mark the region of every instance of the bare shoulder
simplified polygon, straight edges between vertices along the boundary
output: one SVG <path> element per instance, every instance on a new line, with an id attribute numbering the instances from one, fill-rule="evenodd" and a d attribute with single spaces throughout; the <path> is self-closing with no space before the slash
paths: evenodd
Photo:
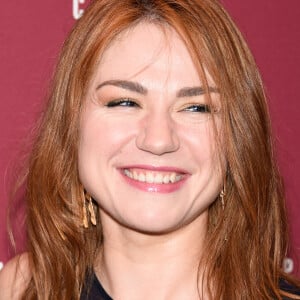
<path id="1" fill-rule="evenodd" d="M 24 253 L 15 257 L 11 260 L 5 264 L 4 268 L 0 272 L 0 289 L 1 293 L 0 296 L 0 300 L 10 299 L 15 300 L 20 299 L 21 295 L 25 290 L 30 280 L 31 276 L 29 265 L 29 257 L 28 253 Z"/>

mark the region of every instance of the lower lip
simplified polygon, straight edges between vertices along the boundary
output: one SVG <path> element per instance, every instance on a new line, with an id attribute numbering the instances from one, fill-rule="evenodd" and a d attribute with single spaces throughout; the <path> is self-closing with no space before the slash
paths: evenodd
<path id="1" fill-rule="evenodd" d="M 128 177 L 121 171 L 122 176 L 129 185 L 133 186 L 133 187 L 146 192 L 165 193 L 171 193 L 176 191 L 179 190 L 186 181 L 188 177 L 189 176 L 183 175 L 182 179 L 174 183 L 162 184 L 152 183 L 142 182 L 132 179 Z"/>

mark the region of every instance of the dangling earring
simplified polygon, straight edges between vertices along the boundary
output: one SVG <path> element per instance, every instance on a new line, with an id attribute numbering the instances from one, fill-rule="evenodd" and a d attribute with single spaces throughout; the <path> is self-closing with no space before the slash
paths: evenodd
<path id="1" fill-rule="evenodd" d="M 90 220 L 93 225 L 96 225 L 97 223 L 96 219 L 96 215 L 93 203 L 92 197 L 87 193 L 86 194 L 83 188 L 81 188 L 81 196 L 83 204 L 82 219 L 82 224 L 84 228 L 88 228 L 89 226 L 88 215 L 90 216 Z M 87 202 L 89 203 L 86 203 Z"/>
<path id="2" fill-rule="evenodd" d="M 225 198 L 226 194 L 225 190 L 225 186 L 224 184 L 223 188 L 220 193 L 220 197 L 222 208 L 223 211 L 225 207 Z"/>
<path id="3" fill-rule="evenodd" d="M 96 225 L 97 224 L 95 211 L 94 206 L 92 201 L 92 197 L 88 194 L 86 192 L 86 195 L 85 195 L 88 202 L 88 208 L 90 215 L 90 220 L 93 225 Z"/>
<path id="4" fill-rule="evenodd" d="M 87 213 L 86 202 L 84 190 L 81 186 L 81 196 L 82 206 L 83 204 L 82 209 L 82 224 L 84 228 L 88 228 L 88 220 Z"/>
<path id="5" fill-rule="evenodd" d="M 222 209 L 224 212 L 225 206 L 225 197 L 226 195 L 225 186 L 224 184 L 223 188 L 220 193 L 220 197 Z M 225 243 L 226 242 L 228 241 L 227 234 L 226 234 L 224 238 Z"/>

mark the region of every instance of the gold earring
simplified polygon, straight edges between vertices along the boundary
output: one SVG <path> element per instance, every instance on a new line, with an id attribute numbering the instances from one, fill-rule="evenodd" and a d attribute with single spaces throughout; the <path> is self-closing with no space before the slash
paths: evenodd
<path id="1" fill-rule="evenodd" d="M 225 206 L 225 198 L 226 194 L 225 190 L 225 186 L 224 186 L 220 193 L 221 204 L 222 206 L 222 210 L 224 210 Z"/>
<path id="2" fill-rule="evenodd" d="M 88 228 L 88 218 L 87 213 L 86 200 L 84 190 L 85 189 L 81 188 L 81 196 L 82 206 L 83 204 L 82 209 L 82 224 L 84 228 Z"/>
<path id="3" fill-rule="evenodd" d="M 94 225 L 98 224 L 97 223 L 95 210 L 92 198 L 89 194 L 85 192 L 83 188 L 81 190 L 81 196 L 83 204 L 82 219 L 82 224 L 84 228 L 88 228 L 89 226 L 89 221 L 88 214 L 90 218 L 90 222 Z"/>
<path id="4" fill-rule="evenodd" d="M 88 208 L 90 216 L 90 220 L 93 225 L 96 225 L 97 223 L 96 219 L 96 215 L 93 203 L 92 197 L 88 194 L 86 192 L 86 198 L 88 201 Z"/>

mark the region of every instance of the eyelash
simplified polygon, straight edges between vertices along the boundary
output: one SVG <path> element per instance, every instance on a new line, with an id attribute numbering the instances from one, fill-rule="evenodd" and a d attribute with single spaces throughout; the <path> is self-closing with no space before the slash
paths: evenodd
<path id="1" fill-rule="evenodd" d="M 140 105 L 138 104 L 133 100 L 129 98 L 124 98 L 122 99 L 118 99 L 110 101 L 105 105 L 109 108 L 111 108 L 120 106 L 123 107 L 140 107 Z M 180 111 L 183 111 L 195 113 L 211 113 L 212 111 L 211 106 L 206 104 L 192 104 L 188 106 L 187 106 Z"/>
<path id="2" fill-rule="evenodd" d="M 210 105 L 204 104 L 193 104 L 191 105 L 190 105 L 184 108 L 182 111 L 186 111 L 195 113 L 199 112 L 197 113 L 211 113 L 212 110 L 211 109 Z"/>
<path id="3" fill-rule="evenodd" d="M 139 107 L 139 105 L 134 101 L 128 98 L 123 98 L 125 99 L 119 99 L 111 101 L 106 104 L 107 107 L 110 108 L 119 106 L 128 107 Z"/>

